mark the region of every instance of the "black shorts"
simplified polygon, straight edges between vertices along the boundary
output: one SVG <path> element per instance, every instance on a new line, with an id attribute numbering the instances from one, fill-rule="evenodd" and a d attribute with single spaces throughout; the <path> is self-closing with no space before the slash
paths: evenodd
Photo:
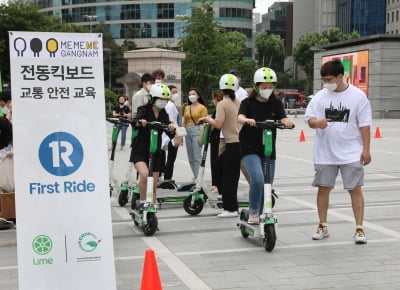
<path id="1" fill-rule="evenodd" d="M 138 162 L 145 162 L 149 168 L 149 153 L 147 152 L 135 152 L 135 150 L 132 150 L 131 153 L 129 162 L 133 162 L 134 164 Z M 161 164 L 162 158 L 160 152 L 158 152 L 153 155 L 154 156 L 153 165 L 153 172 L 160 172 L 161 168 Z"/>

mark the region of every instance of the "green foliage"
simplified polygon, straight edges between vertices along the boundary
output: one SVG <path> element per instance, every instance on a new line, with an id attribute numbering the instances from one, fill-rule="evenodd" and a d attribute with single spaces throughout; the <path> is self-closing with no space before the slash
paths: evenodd
<path id="1" fill-rule="evenodd" d="M 21 1 L 10 3 L 7 5 L 0 5 L 0 67 L 2 71 L 2 74 L 5 80 L 10 80 L 9 47 L 9 38 L 8 31 L 28 31 L 51 32 L 88 32 L 85 28 L 74 25 L 71 25 L 62 23 L 58 17 L 50 17 L 39 11 L 37 6 L 32 3 L 28 4 Z"/>
<path id="2" fill-rule="evenodd" d="M 284 42 L 279 35 L 273 34 L 269 34 L 264 31 L 257 35 L 255 42 L 257 50 L 257 55 L 258 63 L 259 67 L 269 67 L 277 71 L 283 71 L 284 65 L 284 60 L 286 56 L 285 51 Z"/>
<path id="3" fill-rule="evenodd" d="M 115 41 L 109 29 L 108 25 L 102 22 L 102 23 L 97 24 L 93 31 L 93 32 L 102 33 L 103 35 L 103 46 L 106 50 L 105 49 L 103 57 L 104 75 L 104 79 L 105 87 L 109 86 L 108 85 L 109 73 L 111 67 L 111 87 L 114 88 L 116 87 L 116 79 L 124 76 L 127 72 L 127 61 L 123 57 L 124 48 L 127 48 L 127 46 L 119 46 Z M 111 58 L 111 66 L 110 63 L 110 56 Z"/>
<path id="4" fill-rule="evenodd" d="M 204 97 L 210 95 L 212 88 L 217 88 L 220 76 L 233 68 L 237 68 L 244 54 L 246 46 L 246 38 L 242 34 L 235 32 L 226 32 L 213 18 L 213 1 L 199 0 L 199 6 L 193 6 L 192 17 L 183 17 L 182 20 L 186 21 L 188 25 L 182 29 L 187 35 L 179 40 L 182 50 L 186 53 L 186 57 L 183 63 L 182 75 L 183 81 L 182 85 L 184 93 L 192 87 L 198 87 Z"/>
<path id="5" fill-rule="evenodd" d="M 118 104 L 118 99 L 117 101 L 118 94 L 117 94 L 111 90 L 110 90 L 106 88 L 104 91 L 105 93 L 105 101 L 106 113 L 106 117 L 111 117 L 113 108 Z"/>
<path id="6" fill-rule="evenodd" d="M 313 79 L 314 65 L 314 52 L 311 47 L 315 47 L 330 43 L 351 39 L 359 38 L 361 36 L 356 32 L 354 31 L 350 34 L 343 34 L 339 28 L 332 28 L 319 33 L 315 32 L 311 32 L 301 36 L 293 51 L 294 60 L 302 67 L 307 76 L 307 85 L 306 92 L 311 95 L 312 91 Z"/>
<path id="7" fill-rule="evenodd" d="M 295 89 L 302 93 L 306 91 L 307 80 L 292 80 L 292 76 L 290 74 L 282 72 L 277 72 L 277 76 L 278 80 L 277 85 L 277 89 Z"/>

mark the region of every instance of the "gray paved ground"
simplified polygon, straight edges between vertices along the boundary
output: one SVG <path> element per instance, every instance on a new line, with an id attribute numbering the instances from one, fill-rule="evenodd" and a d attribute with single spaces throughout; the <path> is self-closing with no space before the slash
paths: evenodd
<path id="1" fill-rule="evenodd" d="M 274 187 L 280 196 L 274 209 L 279 221 L 277 245 L 272 253 L 267 253 L 258 241 L 242 237 L 236 226 L 237 219 L 221 219 L 216 217 L 218 211 L 206 206 L 200 215 L 193 217 L 186 214 L 180 204 L 165 204 L 158 214 L 160 231 L 153 237 L 145 237 L 140 229 L 134 226 L 129 215 L 129 208 L 120 208 L 116 202 L 117 192 L 113 195 L 111 201 L 118 290 L 140 289 L 145 250 L 151 248 L 155 251 L 163 289 L 378 289 L 400 289 L 400 224 L 398 220 L 400 213 L 400 137 L 399 132 L 400 120 L 373 120 L 372 137 L 378 125 L 383 139 L 372 138 L 372 164 L 366 167 L 365 204 L 365 229 L 368 239 L 368 245 L 355 245 L 353 241 L 354 223 L 348 194 L 342 189 L 340 179 L 331 195 L 328 223 L 331 237 L 321 241 L 311 241 L 311 235 L 316 228 L 317 218 L 315 199 L 315 189 L 310 186 L 313 174 L 312 159 L 313 131 L 303 124 L 301 115 L 297 118 L 292 117 L 296 124 L 296 130 L 279 131 L 278 148 L 278 160 Z M 0 289 L 17 289 L 18 285 L 16 243 L 15 230 L 0 231 Z M 190 180 L 190 170 L 187 162 L 185 148 L 180 148 L 174 177 L 180 182 Z M 117 151 L 115 170 L 122 180 L 127 164 L 128 150 Z M 246 199 L 247 185 L 242 177 L 239 192 L 240 197 Z M 300 130 L 304 130 L 306 142 L 299 142 Z M 207 180 L 211 179 L 207 170 Z"/>

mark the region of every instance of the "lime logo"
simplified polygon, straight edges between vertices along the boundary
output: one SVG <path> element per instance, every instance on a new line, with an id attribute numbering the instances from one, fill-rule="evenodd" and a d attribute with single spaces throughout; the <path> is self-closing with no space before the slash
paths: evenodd
<path id="1" fill-rule="evenodd" d="M 86 252 L 90 252 L 94 251 L 102 240 L 97 238 L 97 237 L 95 234 L 88 232 L 86 233 L 81 234 L 78 240 L 78 244 L 81 250 L 85 251 Z"/>
<path id="2" fill-rule="evenodd" d="M 40 236 L 36 236 L 33 241 L 32 244 L 33 249 L 37 254 L 42 255 L 48 254 L 51 250 L 53 245 L 52 241 L 48 236 L 44 235 L 38 235 Z"/>

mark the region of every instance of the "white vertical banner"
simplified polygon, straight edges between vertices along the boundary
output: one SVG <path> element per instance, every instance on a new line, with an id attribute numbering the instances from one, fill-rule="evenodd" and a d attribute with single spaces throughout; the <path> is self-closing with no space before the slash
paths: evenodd
<path id="1" fill-rule="evenodd" d="M 30 32 L 9 32 L 13 113 L 13 141 L 15 156 L 15 172 L 19 290 L 90 289 L 116 289 L 110 202 L 108 182 L 108 170 L 103 70 L 102 34 L 89 33 L 52 33 Z"/>

